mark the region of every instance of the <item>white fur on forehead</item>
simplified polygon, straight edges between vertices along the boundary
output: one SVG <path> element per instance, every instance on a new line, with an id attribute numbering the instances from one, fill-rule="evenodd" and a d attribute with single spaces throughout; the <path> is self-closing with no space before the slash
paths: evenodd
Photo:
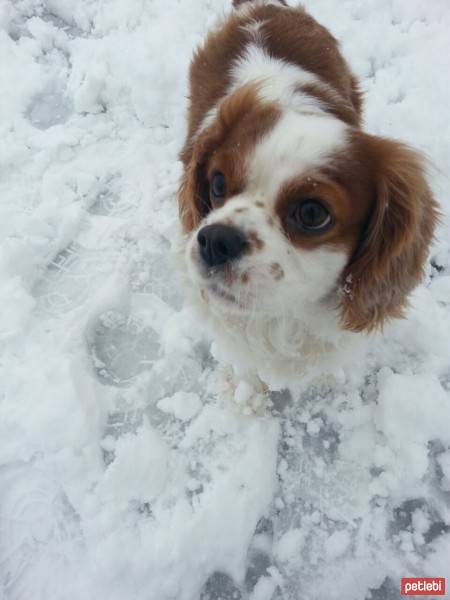
<path id="1" fill-rule="evenodd" d="M 253 82 L 258 84 L 258 98 L 263 102 L 274 102 L 286 109 L 291 109 L 299 114 L 329 117 L 328 107 L 316 97 L 302 90 L 302 86 L 311 85 L 323 90 L 328 96 L 342 102 L 342 98 L 336 90 L 316 75 L 296 65 L 275 57 L 270 56 L 264 49 L 264 40 L 260 30 L 264 22 L 252 21 L 242 28 L 250 32 L 254 41 L 248 44 L 245 48 L 242 55 L 237 58 L 231 71 L 231 85 L 228 89 L 226 97 L 245 85 Z M 214 122 L 217 117 L 219 102 L 206 113 L 196 133 L 198 135 Z"/>
<path id="2" fill-rule="evenodd" d="M 278 101 L 287 100 L 293 93 L 296 87 L 302 84 L 315 84 L 320 81 L 318 77 L 296 65 L 269 55 L 262 46 L 256 43 L 249 43 L 245 48 L 243 54 L 235 61 L 231 73 L 233 85 L 231 91 L 249 82 L 256 81 L 260 82 L 260 98 L 267 101 Z"/>
<path id="3" fill-rule="evenodd" d="M 319 169 L 324 166 L 333 154 L 346 148 L 348 127 L 342 122 L 332 117 L 318 117 L 311 115 L 302 115 L 290 110 L 285 110 L 276 125 L 267 135 L 263 137 L 255 147 L 252 155 L 249 160 L 247 175 L 249 188 L 257 188 L 265 193 L 266 202 L 274 201 L 281 186 L 294 178 L 298 178 L 313 170 Z"/>
<path id="4" fill-rule="evenodd" d="M 241 30 L 248 34 L 250 38 L 254 44 L 262 46 L 265 42 L 265 37 L 262 27 L 269 21 L 265 20 L 252 19 L 245 25 L 241 26 Z"/>
<path id="5" fill-rule="evenodd" d="M 235 62 L 231 71 L 232 85 L 228 91 L 232 92 L 250 82 L 258 82 L 258 96 L 261 101 L 278 103 L 285 107 L 289 107 L 300 113 L 309 114 L 327 114 L 327 107 L 316 97 L 302 91 L 301 86 L 313 85 L 324 91 L 327 95 L 342 101 L 337 91 L 315 74 L 302 68 L 297 65 L 272 56 L 264 48 L 264 37 L 259 34 L 259 41 L 247 44 L 243 53 Z M 250 23 L 247 27 L 254 26 Z"/>

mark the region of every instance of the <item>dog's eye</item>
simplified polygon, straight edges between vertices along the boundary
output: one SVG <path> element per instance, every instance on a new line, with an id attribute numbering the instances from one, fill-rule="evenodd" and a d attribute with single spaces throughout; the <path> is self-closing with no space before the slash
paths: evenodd
<path id="1" fill-rule="evenodd" d="M 308 198 L 301 201 L 296 205 L 291 214 L 291 218 L 297 227 L 307 232 L 319 232 L 326 228 L 331 222 L 331 215 L 327 209 L 319 200 L 312 198 Z"/>
<path id="2" fill-rule="evenodd" d="M 226 191 L 226 187 L 225 176 L 220 171 L 214 171 L 211 181 L 211 194 L 213 198 L 219 200 L 224 198 Z"/>

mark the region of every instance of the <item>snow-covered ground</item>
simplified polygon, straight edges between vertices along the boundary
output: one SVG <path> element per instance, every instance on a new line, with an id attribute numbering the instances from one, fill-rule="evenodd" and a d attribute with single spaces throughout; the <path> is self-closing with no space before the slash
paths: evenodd
<path id="1" fill-rule="evenodd" d="M 415 293 L 409 316 L 372 340 L 370 355 L 332 381 L 273 394 L 273 410 L 265 416 L 245 416 L 222 401 L 210 348 L 184 307 L 171 252 L 177 222 L 176 191 L 180 168 L 176 155 L 183 141 L 187 68 L 192 50 L 215 19 L 230 7 L 230 0 L 0 0 L 0 600 L 391 600 L 399 598 L 400 576 L 450 576 L 450 228 L 446 219 L 434 247 L 425 284 Z M 450 5 L 448 0 L 306 0 L 305 6 L 342 41 L 344 51 L 363 83 L 366 94 L 366 120 L 369 131 L 400 137 L 428 153 L 432 184 L 445 213 L 450 215 L 450 75 Z"/>

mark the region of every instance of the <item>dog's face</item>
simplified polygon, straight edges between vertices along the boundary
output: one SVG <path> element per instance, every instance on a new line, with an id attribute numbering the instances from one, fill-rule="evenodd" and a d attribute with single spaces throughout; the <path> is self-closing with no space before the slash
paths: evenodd
<path id="1" fill-rule="evenodd" d="M 199 289 L 205 305 L 214 311 L 250 314 L 261 312 L 277 316 L 306 316 L 326 306 L 339 310 L 342 327 L 355 330 L 370 329 L 382 324 L 387 317 L 400 316 L 408 293 L 419 279 L 437 213 L 423 177 L 420 161 L 413 152 L 395 142 L 366 135 L 330 115 L 296 112 L 259 99 L 256 88 L 248 86 L 228 96 L 208 119 L 182 156 L 187 166 L 180 192 L 180 209 L 185 232 L 185 256 L 189 281 Z"/>

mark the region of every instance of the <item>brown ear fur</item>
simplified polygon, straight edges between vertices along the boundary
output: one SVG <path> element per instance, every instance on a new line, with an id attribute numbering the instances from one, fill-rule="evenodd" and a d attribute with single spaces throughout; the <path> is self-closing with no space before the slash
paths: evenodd
<path id="1" fill-rule="evenodd" d="M 370 173 L 373 201 L 373 208 L 359 244 L 342 277 L 342 321 L 345 328 L 355 331 L 370 330 L 382 327 L 386 320 L 403 316 L 409 294 L 423 277 L 424 267 L 436 224 L 439 218 L 439 212 L 425 178 L 423 161 L 419 155 L 407 146 L 393 140 L 360 134 L 361 153 Z"/>

